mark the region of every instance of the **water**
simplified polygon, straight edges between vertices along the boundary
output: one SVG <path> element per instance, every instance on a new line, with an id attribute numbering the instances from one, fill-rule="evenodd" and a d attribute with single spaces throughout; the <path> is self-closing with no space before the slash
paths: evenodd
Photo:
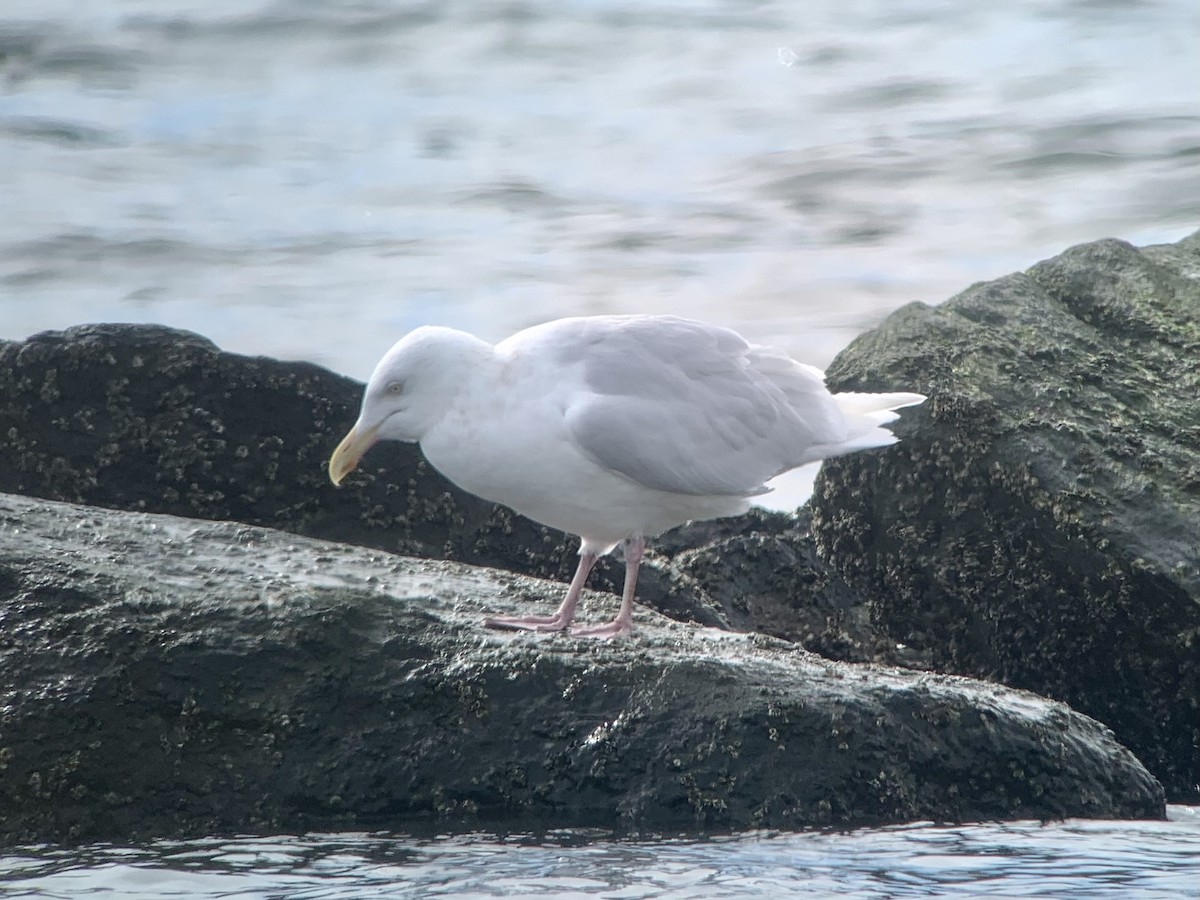
<path id="1" fill-rule="evenodd" d="M 493 339 L 557 315 L 645 310 L 688 314 L 722 322 L 821 366 L 854 336 L 908 300 L 940 301 L 972 282 L 1025 267 L 1076 242 L 1115 235 L 1139 243 L 1177 239 L 1200 224 L 1200 6 L 1192 0 L 1023 0 L 993 5 L 941 0 L 740 0 L 514 0 L 487 3 L 402 0 L 9 0 L 0 5 L 0 338 L 89 321 L 155 321 L 199 331 L 231 350 L 313 360 L 363 379 L 391 340 L 418 323 L 452 323 Z"/>
<path id="2" fill-rule="evenodd" d="M 908 300 L 940 301 L 972 282 L 1019 269 L 1075 243 L 1114 235 L 1140 244 L 1177 239 L 1200 225 L 1200 6 L 1193 0 L 1022 0 L 992 5 L 941 0 L 726 0 L 563 0 L 488 2 L 376 0 L 5 0 L 0 6 L 0 339 L 91 321 L 153 321 L 195 330 L 233 351 L 312 360 L 362 379 L 396 336 L 419 323 L 453 324 L 494 340 L 528 324 L 567 314 L 648 311 L 706 317 L 823 366 L 853 337 Z M 1189 810 L 1171 822 L 899 828 L 841 834 L 761 835 L 702 843 L 501 843 L 486 837 L 428 840 L 357 836 L 223 841 L 9 854 L 3 890 L 28 896 L 364 896 L 581 894 L 615 897 L 805 893 L 864 896 L 1198 896 L 1200 835 Z"/>
<path id="3" fill-rule="evenodd" d="M 990 897 L 1110 898 L 1133 900 L 1200 897 L 1200 816 L 1196 808 L 1172 807 L 1169 822 L 1073 821 L 1045 824 L 1025 822 L 958 826 L 913 825 L 835 833 L 752 834 L 738 837 L 629 843 L 566 832 L 541 838 L 473 835 L 421 839 L 381 835 L 326 835 L 167 842 L 135 847 L 101 846 L 73 849 L 34 848 L 0 855 L 0 894 L 37 898 L 119 897 L 131 900 L 171 898 L 288 898 L 292 900 L 427 897 L 684 898 L 812 896 L 869 898 Z"/>

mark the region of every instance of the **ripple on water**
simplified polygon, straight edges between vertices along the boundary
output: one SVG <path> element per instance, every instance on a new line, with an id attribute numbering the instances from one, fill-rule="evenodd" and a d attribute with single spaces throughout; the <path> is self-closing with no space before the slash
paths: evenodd
<path id="1" fill-rule="evenodd" d="M 120 897 L 132 900 L 178 896 L 193 898 L 280 897 L 328 900 L 376 897 L 506 897 L 705 898 L 795 895 L 872 898 L 961 897 L 1200 898 L 1200 818 L 1196 808 L 1171 807 L 1168 822 L 1073 821 L 1045 824 L 1027 822 L 948 826 L 922 824 L 839 832 L 764 833 L 697 840 L 612 841 L 594 833 L 562 832 L 541 836 L 448 835 L 421 837 L 374 834 L 345 834 L 169 841 L 129 847 L 98 845 L 69 849 L 42 846 L 19 849 L 0 857 L 0 891 L 33 898 Z"/>

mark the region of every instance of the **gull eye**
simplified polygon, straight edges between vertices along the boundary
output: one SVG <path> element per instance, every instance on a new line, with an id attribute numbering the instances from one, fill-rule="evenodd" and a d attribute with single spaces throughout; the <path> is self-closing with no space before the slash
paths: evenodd
<path id="1" fill-rule="evenodd" d="M 386 389 L 388 394 L 395 396 L 403 393 L 404 387 L 403 383 L 398 381 L 393 381 L 388 384 Z"/>

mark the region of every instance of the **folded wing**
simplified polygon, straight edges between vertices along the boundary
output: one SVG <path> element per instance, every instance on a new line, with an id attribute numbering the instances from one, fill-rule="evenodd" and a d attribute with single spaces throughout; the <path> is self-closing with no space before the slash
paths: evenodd
<path id="1" fill-rule="evenodd" d="M 878 428 L 877 410 L 846 412 L 826 389 L 821 371 L 798 363 L 780 351 L 751 345 L 729 329 L 671 317 L 614 317 L 588 320 L 593 332 L 576 346 L 587 389 L 576 396 L 565 413 L 570 433 L 581 449 L 596 462 L 650 488 L 684 494 L 748 496 L 765 492 L 764 483 L 779 473 L 823 457 L 895 440 L 889 432 Z M 856 429 L 869 443 L 838 449 L 855 438 Z"/>

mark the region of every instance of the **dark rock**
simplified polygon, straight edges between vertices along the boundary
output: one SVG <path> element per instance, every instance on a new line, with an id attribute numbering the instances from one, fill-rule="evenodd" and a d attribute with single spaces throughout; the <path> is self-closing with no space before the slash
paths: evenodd
<path id="1" fill-rule="evenodd" d="M 576 540 L 458 490 L 427 465 L 414 445 L 378 444 L 340 491 L 329 483 L 325 468 L 328 455 L 355 419 L 363 385 L 313 365 L 224 353 L 199 335 L 153 325 L 92 325 L 39 334 L 23 342 L 0 343 L 0 491 L 113 508 L 255 524 L 406 555 L 455 560 L 567 581 L 575 568 Z M 654 544 L 639 579 L 639 600 L 675 618 L 719 627 L 762 630 L 847 660 L 904 661 L 892 642 L 877 633 L 838 576 L 816 557 L 810 538 L 789 516 L 752 515 L 689 527 Z M 738 573 L 761 563 L 763 550 L 729 537 L 770 527 L 776 535 L 766 552 L 779 562 L 803 556 L 804 575 L 776 582 L 755 598 L 738 596 L 754 584 Z M 596 569 L 591 586 L 619 593 L 624 566 L 608 557 Z M 719 559 L 710 563 L 693 554 L 678 568 L 667 558 L 687 540 L 689 547 L 708 542 Z"/>
<path id="2" fill-rule="evenodd" d="M 910 305 L 845 350 L 828 372 L 838 389 L 918 389 L 932 398 L 896 424 L 903 443 L 885 453 L 856 455 L 827 463 L 813 500 L 814 531 L 822 552 L 856 589 L 871 597 L 876 623 L 897 639 L 929 653 L 938 669 L 992 679 L 1058 698 L 1108 724 L 1180 801 L 1200 800 L 1200 327 L 1200 238 L 1200 233 L 1173 245 L 1139 249 L 1113 239 L 1077 247 L 1021 273 L 973 287 L 938 308 Z"/>
<path id="3" fill-rule="evenodd" d="M 564 636 L 496 633 L 479 626 L 483 611 L 516 613 L 522 597 L 553 604 L 560 587 L 509 573 L 399 557 L 242 525 L 129 513 L 0 495 L 0 841 L 12 842 L 120 839 L 313 829 L 541 829 L 566 825 L 664 832 L 981 818 L 1162 817 L 1161 787 L 1106 728 L 1060 704 L 1006 688 L 957 678 L 824 661 L 782 641 L 683 625 L 646 613 L 634 640 L 606 644 Z"/>
<path id="4" fill-rule="evenodd" d="M 795 517 L 755 510 L 744 517 L 692 524 L 663 536 L 661 551 L 671 555 L 666 569 L 677 577 L 689 579 L 717 603 L 734 629 L 761 632 L 789 639 L 827 658 L 853 662 L 874 662 L 928 669 L 927 656 L 896 642 L 871 623 L 868 606 L 817 553 L 806 508 Z"/>

